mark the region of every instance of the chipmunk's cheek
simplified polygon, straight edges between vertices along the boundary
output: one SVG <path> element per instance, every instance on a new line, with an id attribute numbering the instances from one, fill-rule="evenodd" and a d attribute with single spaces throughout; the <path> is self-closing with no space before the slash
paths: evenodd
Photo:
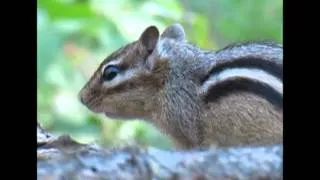
<path id="1" fill-rule="evenodd" d="M 112 102 L 106 100 L 103 102 L 103 106 L 102 110 L 105 115 L 112 115 L 116 113 L 115 106 L 116 105 Z"/>
<path id="2" fill-rule="evenodd" d="M 103 111 L 105 114 L 114 114 L 117 112 L 115 111 L 111 108 L 104 108 Z"/>

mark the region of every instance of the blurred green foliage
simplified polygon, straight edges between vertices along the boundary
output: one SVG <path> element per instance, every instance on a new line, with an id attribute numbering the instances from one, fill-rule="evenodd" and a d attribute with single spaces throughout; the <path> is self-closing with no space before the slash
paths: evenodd
<path id="1" fill-rule="evenodd" d="M 172 23 L 179 22 L 185 27 L 188 40 L 193 43 L 207 49 L 217 49 L 234 42 L 248 40 L 267 39 L 282 43 L 282 1 L 276 0 L 261 0 L 257 1 L 249 0 L 217 0 L 213 1 L 207 0 L 198 1 L 186 0 L 155 0 L 151 1 L 141 0 L 38 0 L 38 35 L 37 60 L 38 66 L 37 70 L 38 76 L 38 120 L 48 129 L 57 134 L 66 133 L 81 142 L 96 142 L 107 145 L 114 145 L 122 143 L 138 142 L 144 145 L 150 145 L 164 148 L 172 146 L 169 140 L 151 125 L 140 121 L 126 121 L 109 119 L 90 112 L 80 104 L 77 98 L 77 94 L 99 64 L 106 56 L 126 43 L 137 39 L 145 28 L 151 24 L 155 25 L 161 30 Z"/>

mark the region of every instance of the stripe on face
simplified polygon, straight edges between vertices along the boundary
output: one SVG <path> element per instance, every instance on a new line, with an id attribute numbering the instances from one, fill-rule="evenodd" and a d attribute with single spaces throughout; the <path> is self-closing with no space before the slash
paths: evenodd
<path id="1" fill-rule="evenodd" d="M 115 78 L 109 81 L 104 81 L 103 84 L 104 87 L 114 87 L 120 84 L 120 83 L 133 78 L 137 76 L 138 69 L 127 69 L 123 71 L 119 72 Z M 122 62 L 122 58 L 118 58 L 118 59 L 111 61 L 103 66 L 101 70 L 101 74 L 103 74 L 106 67 L 110 66 L 111 65 L 116 66 L 120 66 L 120 65 Z"/>

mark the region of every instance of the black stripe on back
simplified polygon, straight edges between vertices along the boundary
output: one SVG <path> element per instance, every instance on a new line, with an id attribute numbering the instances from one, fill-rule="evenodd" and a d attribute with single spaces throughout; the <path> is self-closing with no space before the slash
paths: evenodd
<path id="1" fill-rule="evenodd" d="M 283 105 L 283 103 L 282 94 L 280 94 L 275 90 L 271 87 L 266 84 L 266 83 L 255 81 L 249 79 L 243 78 L 235 78 L 225 81 L 221 82 L 213 86 L 208 89 L 208 93 L 204 100 L 208 102 L 212 102 L 218 100 L 218 99 L 228 95 L 231 93 L 238 92 L 247 92 L 255 94 L 265 99 L 271 103 L 272 104 L 281 109 L 282 109 Z"/>
<path id="2" fill-rule="evenodd" d="M 248 58 L 243 58 L 233 59 L 232 61 L 220 62 L 216 64 L 214 68 L 212 68 L 208 74 L 202 81 L 202 84 L 212 76 L 217 74 L 227 69 L 232 68 L 255 68 L 263 70 L 280 79 L 283 80 L 283 69 L 282 64 L 278 64 L 275 62 L 271 60 L 262 60 L 257 58 L 247 57 Z"/>

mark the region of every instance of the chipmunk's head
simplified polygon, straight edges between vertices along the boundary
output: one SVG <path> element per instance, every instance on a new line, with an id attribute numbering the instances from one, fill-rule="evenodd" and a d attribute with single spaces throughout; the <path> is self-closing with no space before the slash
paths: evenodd
<path id="1" fill-rule="evenodd" d="M 129 118 L 148 118 L 150 114 L 154 109 L 156 105 L 157 97 L 158 92 L 163 88 L 169 67 L 168 62 L 159 59 L 156 55 L 158 41 L 163 37 L 167 37 L 173 39 L 180 40 L 184 38 L 184 32 L 181 25 L 176 24 L 167 28 L 160 37 L 159 30 L 154 26 L 148 27 L 141 35 L 138 40 L 131 43 L 119 49 L 104 60 L 87 83 L 82 89 L 79 94 L 80 101 L 93 112 L 103 113 L 110 117 Z"/>

